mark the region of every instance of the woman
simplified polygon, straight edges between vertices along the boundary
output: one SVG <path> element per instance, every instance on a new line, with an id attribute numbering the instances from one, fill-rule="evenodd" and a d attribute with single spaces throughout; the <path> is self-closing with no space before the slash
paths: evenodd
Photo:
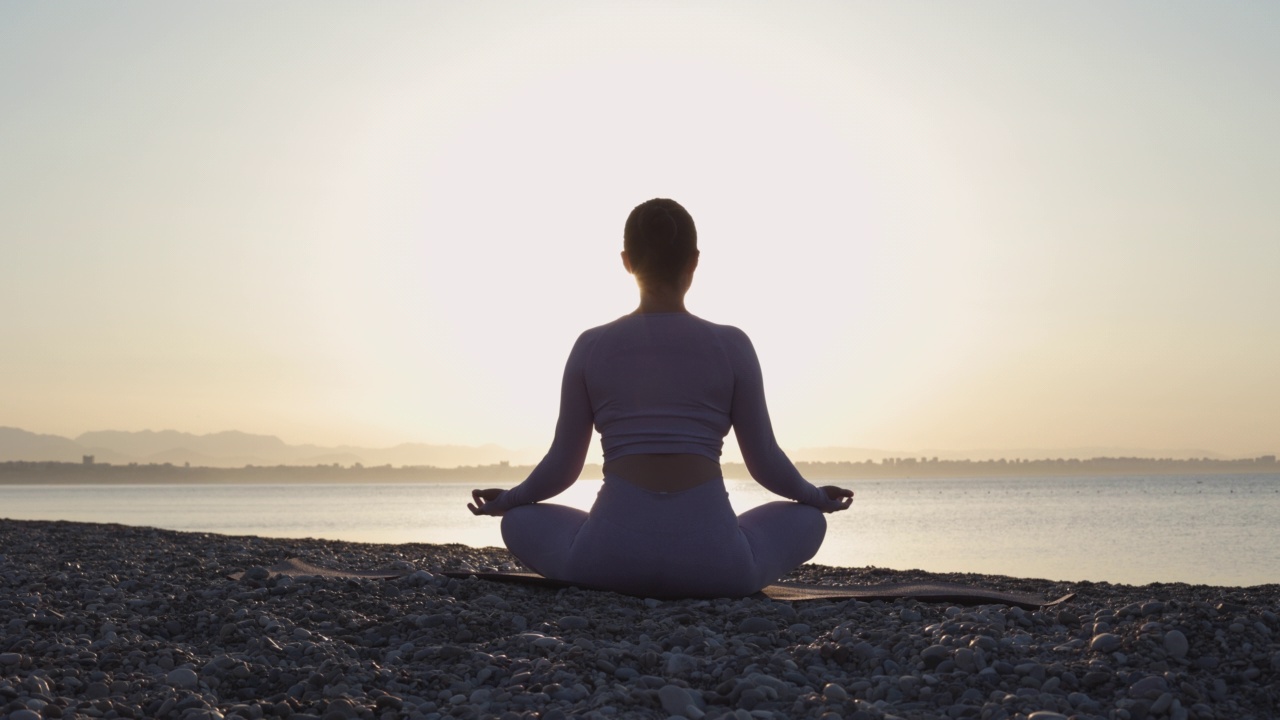
<path id="1" fill-rule="evenodd" d="M 823 513 L 848 509 L 853 492 L 833 486 L 818 488 L 804 480 L 776 443 L 765 403 L 760 367 L 748 337 L 736 328 L 710 323 L 689 313 L 683 303 L 698 263 L 695 223 L 685 209 L 673 200 L 653 199 L 634 208 L 625 225 L 622 264 L 637 280 L 641 300 L 636 312 L 581 334 L 570 354 L 563 379 L 559 419 L 550 451 L 522 484 L 510 490 L 474 490 L 468 508 L 476 515 L 501 515 L 504 542 L 517 559 L 546 577 L 646 597 L 736 597 L 754 593 L 815 555 L 827 529 Z M 794 502 L 771 502 L 735 517 L 728 500 L 719 464 L 722 441 L 733 426 L 748 471 L 764 487 Z M 590 513 L 542 502 L 571 486 L 583 468 L 593 425 L 602 433 L 604 482 Z"/>

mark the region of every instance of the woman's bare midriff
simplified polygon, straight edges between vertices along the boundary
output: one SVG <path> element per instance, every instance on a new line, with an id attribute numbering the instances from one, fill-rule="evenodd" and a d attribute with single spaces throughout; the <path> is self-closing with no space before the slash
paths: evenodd
<path id="1" fill-rule="evenodd" d="M 720 463 L 701 455 L 691 454 L 635 454 L 625 456 L 606 462 L 603 468 L 604 474 L 619 477 L 641 488 L 655 492 L 678 492 L 690 489 L 711 480 L 721 477 Z"/>

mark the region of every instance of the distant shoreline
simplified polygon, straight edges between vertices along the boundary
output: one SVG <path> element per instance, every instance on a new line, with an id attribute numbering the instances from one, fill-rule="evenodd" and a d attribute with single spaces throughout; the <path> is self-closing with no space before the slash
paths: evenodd
<path id="1" fill-rule="evenodd" d="M 168 463 L 130 464 L 10 461 L 0 463 L 0 485 L 153 484 L 321 484 L 461 482 L 520 482 L 533 470 L 533 465 L 511 465 L 507 463 L 443 468 L 428 466 L 299 465 L 251 466 L 233 468 L 175 465 Z M 1041 460 L 995 460 L 983 461 L 893 458 L 877 462 L 798 462 L 796 467 L 809 480 L 826 480 L 1021 477 L 1155 476 L 1268 474 L 1280 472 L 1274 455 L 1255 458 L 1231 460 L 1199 459 L 1110 458 Z M 721 465 L 727 478 L 749 478 L 749 473 L 743 463 L 728 462 Z M 599 479 L 602 466 L 591 463 L 584 467 L 580 479 Z"/>

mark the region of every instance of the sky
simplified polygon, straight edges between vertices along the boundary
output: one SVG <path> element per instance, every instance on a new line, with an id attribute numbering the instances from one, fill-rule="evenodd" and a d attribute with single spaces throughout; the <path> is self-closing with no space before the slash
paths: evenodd
<path id="1" fill-rule="evenodd" d="M 744 328 L 760 354 L 774 426 L 783 448 L 852 447 L 910 451 L 1101 447 L 1187 449 L 1241 456 L 1280 451 L 1280 39 L 1278 3 L 438 2 L 0 3 L 0 425 L 69 436 L 98 429 L 264 432 L 294 443 L 390 445 L 402 442 L 540 447 L 552 438 L 563 362 L 578 332 L 634 310 L 637 289 L 618 258 L 626 213 L 651 196 L 678 199 L 698 222 L 701 263 L 686 305 L 698 316 Z"/>

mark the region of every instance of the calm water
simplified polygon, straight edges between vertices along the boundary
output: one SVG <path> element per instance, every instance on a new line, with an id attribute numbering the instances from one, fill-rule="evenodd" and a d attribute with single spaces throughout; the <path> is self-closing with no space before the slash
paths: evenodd
<path id="1" fill-rule="evenodd" d="M 815 562 L 833 565 L 987 573 L 1072 581 L 1086 580 L 1136 584 L 1178 582 L 1244 586 L 1280 582 L 1280 474 L 1225 476 L 944 479 L 850 481 L 857 494 L 852 510 L 830 516 L 827 539 Z M 0 518 L 110 522 L 181 530 L 280 537 L 318 537 L 365 542 L 455 542 L 476 546 L 501 545 L 497 519 L 473 517 L 465 508 L 473 483 L 403 485 L 220 485 L 0 486 Z M 732 502 L 738 513 L 775 498 L 751 481 L 728 480 Z M 555 501 L 586 509 L 600 485 L 581 481 Z"/>

